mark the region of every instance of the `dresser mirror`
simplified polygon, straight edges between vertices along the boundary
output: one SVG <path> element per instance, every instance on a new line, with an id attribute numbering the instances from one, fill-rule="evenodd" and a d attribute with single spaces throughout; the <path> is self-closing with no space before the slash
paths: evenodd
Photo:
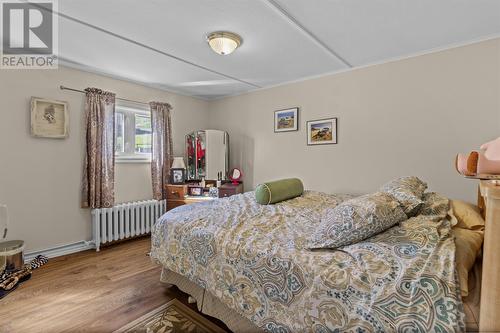
<path id="1" fill-rule="evenodd" d="M 199 180 L 203 177 L 208 180 L 218 180 L 220 175 L 224 181 L 228 170 L 229 154 L 229 138 L 227 132 L 218 130 L 199 130 L 187 134 L 185 140 L 186 147 L 187 175 L 187 180 Z"/>

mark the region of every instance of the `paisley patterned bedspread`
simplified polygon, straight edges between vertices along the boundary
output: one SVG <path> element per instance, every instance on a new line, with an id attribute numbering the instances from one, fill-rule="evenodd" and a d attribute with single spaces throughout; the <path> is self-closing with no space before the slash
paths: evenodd
<path id="1" fill-rule="evenodd" d="M 317 226 L 325 210 L 333 207 L 350 197 L 343 195 L 334 195 L 307 191 L 300 197 L 273 205 L 258 205 L 252 192 L 204 203 L 182 206 L 166 213 L 156 225 L 152 237 L 152 257 L 168 269 L 184 276 L 206 289 L 228 306 L 249 319 L 257 326 L 272 332 L 465 332 L 463 311 L 455 269 L 455 246 L 446 215 L 448 200 L 438 195 L 429 197 L 424 214 L 409 219 L 383 233 L 362 242 L 335 250 L 306 250 L 305 243 L 307 238 Z"/>

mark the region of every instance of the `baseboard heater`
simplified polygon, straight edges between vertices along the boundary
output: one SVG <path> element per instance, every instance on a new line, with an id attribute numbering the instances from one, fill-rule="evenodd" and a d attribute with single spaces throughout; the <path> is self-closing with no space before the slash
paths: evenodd
<path id="1" fill-rule="evenodd" d="M 93 234 L 93 241 L 95 244 L 96 252 L 100 250 L 101 245 L 112 242 L 149 234 L 159 217 L 163 215 L 166 210 L 166 201 L 148 200 L 144 201 L 129 202 L 116 205 L 111 208 L 107 208 L 93 209 L 91 214 L 92 218 Z"/>

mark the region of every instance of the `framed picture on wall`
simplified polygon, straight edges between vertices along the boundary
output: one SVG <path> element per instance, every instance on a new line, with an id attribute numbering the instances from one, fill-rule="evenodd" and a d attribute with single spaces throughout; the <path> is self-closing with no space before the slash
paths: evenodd
<path id="1" fill-rule="evenodd" d="M 337 144 L 337 118 L 329 118 L 327 119 L 323 119 L 317 120 L 307 121 L 307 144 L 312 145 Z"/>
<path id="2" fill-rule="evenodd" d="M 274 132 L 279 132 L 298 131 L 298 114 L 299 108 L 297 107 L 281 110 L 279 110 L 274 112 Z"/>
<path id="3" fill-rule="evenodd" d="M 65 138 L 68 136 L 69 126 L 69 120 L 68 103 L 63 101 L 50 100 L 36 97 L 31 97 L 31 135 L 35 137 L 52 138 Z"/>

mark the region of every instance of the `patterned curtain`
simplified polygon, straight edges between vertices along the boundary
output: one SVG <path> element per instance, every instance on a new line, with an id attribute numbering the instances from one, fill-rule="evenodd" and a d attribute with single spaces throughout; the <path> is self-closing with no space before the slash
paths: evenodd
<path id="1" fill-rule="evenodd" d="M 95 88 L 86 88 L 85 113 L 86 135 L 86 152 L 84 160 L 82 187 L 82 207 L 87 208 L 95 208 L 112 207 L 114 203 L 114 155 L 115 139 L 114 135 L 115 127 L 114 123 L 115 115 L 115 94 Z"/>
<path id="2" fill-rule="evenodd" d="M 171 120 L 170 113 L 171 107 L 168 103 L 151 102 L 150 105 L 151 113 L 152 135 L 152 153 L 151 170 L 153 193 L 154 199 L 159 200 L 166 199 L 166 186 L 169 182 L 170 168 L 172 161 L 172 156 L 173 146 L 171 134 Z"/>

